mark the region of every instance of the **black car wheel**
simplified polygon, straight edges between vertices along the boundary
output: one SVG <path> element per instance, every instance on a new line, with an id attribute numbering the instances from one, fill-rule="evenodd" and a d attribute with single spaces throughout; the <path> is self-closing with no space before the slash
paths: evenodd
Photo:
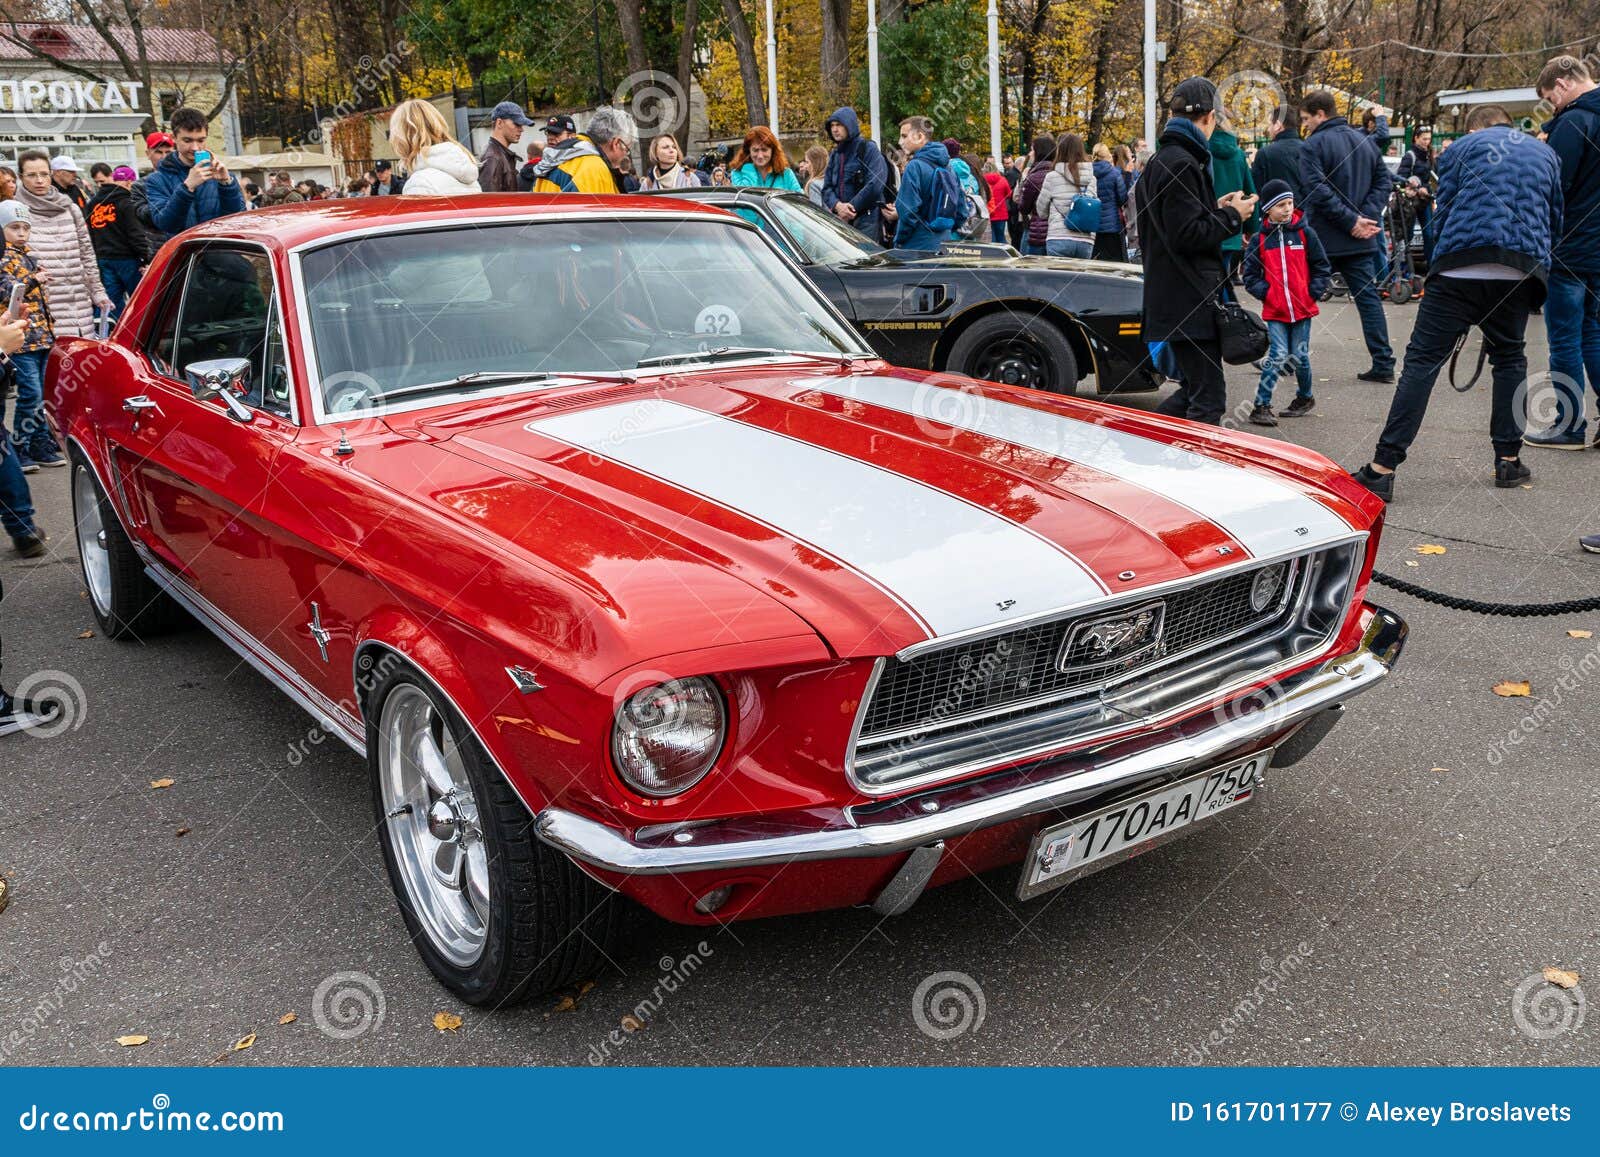
<path id="1" fill-rule="evenodd" d="M 996 314 L 978 320 L 962 333 L 951 348 L 947 367 L 978 379 L 1060 393 L 1073 393 L 1078 379 L 1076 359 L 1071 345 L 1059 327 L 1046 318 Z"/>

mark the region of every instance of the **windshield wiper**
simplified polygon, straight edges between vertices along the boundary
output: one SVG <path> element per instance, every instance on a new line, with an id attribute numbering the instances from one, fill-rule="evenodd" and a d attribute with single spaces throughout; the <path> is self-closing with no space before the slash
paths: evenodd
<path id="1" fill-rule="evenodd" d="M 705 351 L 695 351 L 663 355 L 641 359 L 636 364 L 636 368 L 647 368 L 665 366 L 683 362 L 711 362 L 761 356 L 777 356 L 790 357 L 837 365 L 846 365 L 862 356 L 843 352 L 831 354 L 766 347 L 742 347 L 724 346 Z"/>
<path id="2" fill-rule="evenodd" d="M 375 400 L 385 400 L 444 392 L 468 386 L 516 383 L 534 383 L 566 379 L 616 383 L 629 381 L 625 376 L 576 372 L 518 371 L 470 371 L 443 381 L 405 386 L 378 394 Z"/>

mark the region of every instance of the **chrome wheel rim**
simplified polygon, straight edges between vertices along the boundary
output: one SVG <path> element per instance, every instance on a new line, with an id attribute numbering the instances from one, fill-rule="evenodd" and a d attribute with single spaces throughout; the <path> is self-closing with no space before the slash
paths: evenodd
<path id="1" fill-rule="evenodd" d="M 107 533 L 103 523 L 97 483 L 86 466 L 79 465 L 74 474 L 73 497 L 77 542 L 86 585 L 95 608 L 104 616 L 110 615 L 110 593 L 111 579 Z"/>
<path id="2" fill-rule="evenodd" d="M 436 949 L 456 966 L 469 966 L 481 956 L 486 942 L 490 909 L 487 849 L 480 823 L 478 809 L 462 753 L 449 723 L 421 688 L 402 683 L 385 700 L 378 727 L 378 766 L 382 806 L 398 871 L 416 917 Z"/>

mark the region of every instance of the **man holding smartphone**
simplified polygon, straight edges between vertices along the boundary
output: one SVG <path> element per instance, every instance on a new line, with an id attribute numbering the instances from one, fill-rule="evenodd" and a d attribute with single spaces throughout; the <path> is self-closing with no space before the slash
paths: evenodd
<path id="1" fill-rule="evenodd" d="M 1136 187 L 1136 221 L 1144 268 L 1143 335 L 1147 342 L 1166 342 L 1181 373 L 1178 390 L 1157 406 L 1158 412 L 1214 425 L 1219 424 L 1228 404 L 1215 306 L 1226 275 L 1221 243 L 1239 233 L 1252 215 L 1258 198 L 1235 190 L 1218 198 L 1212 181 L 1209 139 L 1217 124 L 1218 92 L 1210 81 L 1198 76 L 1185 79 L 1174 88 L 1158 152 L 1151 158 Z"/>
<path id="2" fill-rule="evenodd" d="M 238 182 L 226 168 L 207 148 L 209 128 L 206 118 L 198 109 L 183 106 L 172 115 L 172 134 L 177 147 L 146 180 L 151 221 L 166 239 L 200 223 L 245 210 L 243 195 Z"/>

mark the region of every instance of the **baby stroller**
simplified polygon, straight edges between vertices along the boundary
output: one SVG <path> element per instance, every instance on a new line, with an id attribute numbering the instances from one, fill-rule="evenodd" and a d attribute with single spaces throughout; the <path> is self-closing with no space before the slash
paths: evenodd
<path id="1" fill-rule="evenodd" d="M 1380 287 L 1393 304 L 1403 304 L 1421 292 L 1423 278 L 1417 274 L 1412 257 L 1413 239 L 1417 218 L 1417 199 L 1411 194 L 1409 185 L 1399 184 L 1393 190 L 1384 212 L 1385 245 L 1387 252 L 1386 274 Z"/>

